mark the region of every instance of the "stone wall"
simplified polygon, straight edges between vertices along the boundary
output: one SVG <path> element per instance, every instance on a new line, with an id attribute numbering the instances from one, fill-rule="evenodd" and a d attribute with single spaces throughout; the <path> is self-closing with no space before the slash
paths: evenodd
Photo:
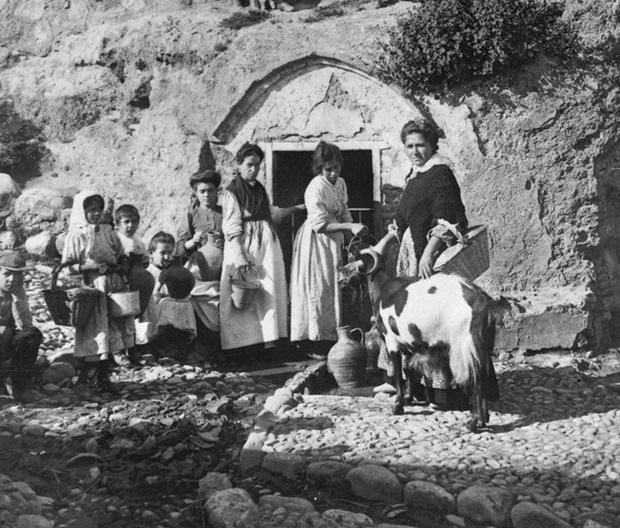
<path id="1" fill-rule="evenodd" d="M 219 24 L 233 9 L 219 1 L 108 0 L 104 2 L 47 0 L 0 0 L 0 157 L 0 172 L 7 172 L 24 188 L 49 188 L 66 197 L 83 188 L 92 188 L 122 202 L 136 202 L 144 216 L 139 233 L 145 237 L 162 228 L 174 231 L 188 204 L 187 177 L 201 166 L 216 164 L 230 178 L 233 147 L 247 138 L 272 139 L 285 129 L 273 130 L 250 117 L 228 146 L 211 143 L 213 133 L 252 85 L 287 62 L 312 53 L 335 57 L 371 73 L 387 25 L 412 4 L 402 3 L 380 10 L 373 3 L 347 4 L 345 17 L 331 17 L 309 25 L 306 12 L 272 13 L 268 21 L 236 31 Z M 595 333 L 599 342 L 614 343 L 620 336 L 618 172 L 618 90 L 611 81 L 618 64 L 590 62 L 567 70 L 547 58 L 498 85 L 475 83 L 443 98 L 410 99 L 411 105 L 430 115 L 446 132 L 440 151 L 452 161 L 472 223 L 487 223 L 491 235 L 492 267 L 479 281 L 491 292 L 517 295 L 528 309 L 525 315 L 504 333 L 501 347 L 540 349 L 585 344 Z M 585 42 L 594 45 L 618 31 L 615 10 L 603 0 L 567 3 L 567 16 L 574 16 Z M 382 155 L 384 212 L 391 215 L 399 195 L 397 134 L 406 113 L 394 113 L 392 132 L 387 125 L 377 133 L 393 147 Z M 303 123 L 312 139 L 329 138 L 323 118 Z M 277 109 L 279 97 L 286 93 L 286 84 L 267 94 L 264 109 Z M 349 135 L 363 138 L 375 120 L 363 118 Z M 295 107 L 294 93 L 289 91 L 284 104 Z M 330 103 L 338 107 L 340 94 Z"/>

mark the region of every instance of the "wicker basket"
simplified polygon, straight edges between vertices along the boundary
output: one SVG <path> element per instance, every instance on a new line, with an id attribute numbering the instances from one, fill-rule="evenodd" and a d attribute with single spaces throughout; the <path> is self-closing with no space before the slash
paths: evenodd
<path id="1" fill-rule="evenodd" d="M 458 232 L 457 238 L 458 242 L 454 245 L 449 247 L 438 256 L 433 268 L 434 272 L 452 273 L 460 275 L 468 279 L 473 280 L 479 276 L 488 269 L 490 264 L 488 238 L 486 226 L 474 226 L 467 231 L 464 236 Z"/>
<path id="2" fill-rule="evenodd" d="M 105 294 L 101 291 L 95 288 L 89 287 L 80 287 L 67 290 L 67 298 L 69 302 L 69 306 L 71 315 L 71 325 L 77 328 L 85 327 L 91 319 L 93 311 L 97 308 L 97 305 Z"/>
<path id="3" fill-rule="evenodd" d="M 74 264 L 74 262 L 67 262 L 59 265 L 52 271 L 51 282 L 50 288 L 43 291 L 44 299 L 53 321 L 58 325 L 80 327 L 86 325 L 95 307 L 102 292 L 93 288 L 74 288 L 66 290 L 58 287 L 57 282 L 60 271 L 65 267 Z"/>

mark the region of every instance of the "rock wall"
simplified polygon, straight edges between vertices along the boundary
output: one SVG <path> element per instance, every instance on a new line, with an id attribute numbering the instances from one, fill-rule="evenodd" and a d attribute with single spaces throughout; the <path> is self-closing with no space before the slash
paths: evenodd
<path id="1" fill-rule="evenodd" d="M 209 142 L 215 129 L 253 83 L 288 61 L 309 53 L 333 55 L 371 73 L 386 26 L 412 5 L 404 2 L 381 10 L 373 3 L 345 4 L 345 15 L 308 23 L 308 12 L 272 13 L 265 22 L 235 31 L 220 23 L 233 12 L 231 6 L 217 1 L 158 0 L 35 0 L 26 3 L 15 0 L 0 0 L 0 155 L 0 172 L 7 172 L 24 188 L 46 187 L 65 197 L 87 186 L 114 198 L 117 204 L 127 201 L 138 204 L 143 216 L 140 234 L 148 236 L 162 227 L 173 231 L 188 202 L 187 177 L 201 166 L 217 164 L 227 178 L 231 175 L 231 149 Z M 612 82 L 619 66 L 608 58 L 604 64 L 580 63 L 568 70 L 546 58 L 503 84 L 476 83 L 441 99 L 429 97 L 411 101 L 430 115 L 447 133 L 441 149 L 453 160 L 472 222 L 490 225 L 493 266 L 480 280 L 489 291 L 519 295 L 528 311 L 503 334 L 501 347 L 538 349 L 587 344 L 591 336 L 608 345 L 620 339 L 620 235 L 618 171 L 618 90 Z M 567 2 L 566 17 L 573 17 L 587 46 L 613 41 L 618 31 L 616 8 L 602 0 Z M 382 189 L 385 208 L 389 212 L 398 199 L 399 186 L 392 181 Z"/>

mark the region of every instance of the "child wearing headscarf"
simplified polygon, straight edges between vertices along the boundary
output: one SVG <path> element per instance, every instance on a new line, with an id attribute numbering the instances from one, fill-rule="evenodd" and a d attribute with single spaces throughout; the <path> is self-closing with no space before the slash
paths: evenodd
<path id="1" fill-rule="evenodd" d="M 63 263 L 67 264 L 71 273 L 82 274 L 84 285 L 97 289 L 101 292 L 86 324 L 75 329 L 74 355 L 84 361 L 79 376 L 80 383 L 86 385 L 102 392 L 117 392 L 109 378 L 109 357 L 121 353 L 126 349 L 134 345 L 134 322 L 132 316 L 113 318 L 108 313 L 106 293 L 124 291 L 128 289 L 126 282 L 118 273 L 119 267 L 127 258 L 124 253 L 122 244 L 117 234 L 110 225 L 101 223 L 104 210 L 104 200 L 102 196 L 91 191 L 82 191 L 75 196 L 62 258 Z"/>

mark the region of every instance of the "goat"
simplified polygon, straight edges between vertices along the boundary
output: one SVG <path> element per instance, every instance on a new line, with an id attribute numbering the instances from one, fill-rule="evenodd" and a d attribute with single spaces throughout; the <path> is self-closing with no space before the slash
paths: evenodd
<path id="1" fill-rule="evenodd" d="M 383 252 L 394 234 L 390 232 L 374 246 L 360 251 L 357 260 L 349 263 L 339 269 L 339 284 L 348 285 L 361 276 L 366 275 L 369 293 L 377 326 L 384 339 L 390 356 L 395 366 L 397 393 L 393 414 L 404 413 L 403 372 L 407 379 L 411 395 L 412 375 L 415 371 L 427 376 L 438 364 L 448 364 L 454 382 L 471 398 L 472 416 L 468 424 L 471 432 L 483 427 L 490 421 L 487 402 L 499 399 L 499 388 L 492 361 L 495 336 L 495 323 L 510 306 L 506 299 L 494 300 L 471 281 L 457 275 L 438 273 L 427 279 L 405 278 L 390 278 L 384 269 Z"/>

